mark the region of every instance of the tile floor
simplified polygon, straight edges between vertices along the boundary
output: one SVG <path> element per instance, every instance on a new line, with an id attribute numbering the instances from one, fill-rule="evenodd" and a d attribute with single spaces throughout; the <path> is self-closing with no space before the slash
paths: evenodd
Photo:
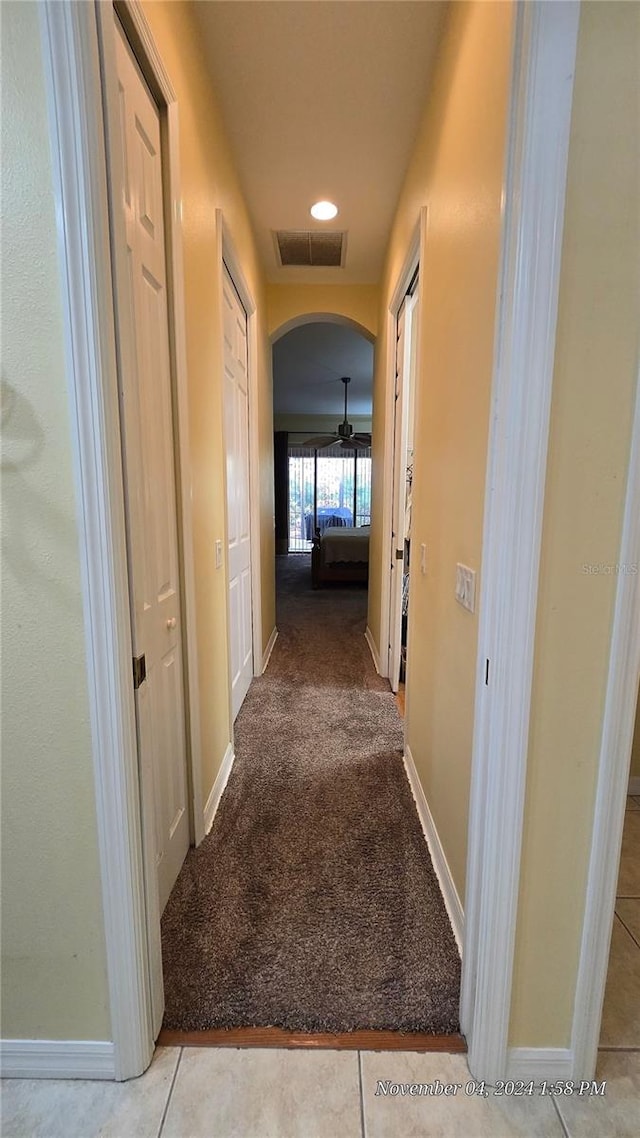
<path id="1" fill-rule="evenodd" d="M 470 1078 L 464 1055 L 435 1054 L 204 1048 L 158 1048 L 151 1067 L 141 1078 L 122 1084 L 89 1081 L 5 1080 L 1 1091 L 1 1138 L 637 1138 L 640 1133 L 640 797 L 628 801 L 597 1076 L 608 1083 L 605 1097 L 543 1097 L 507 1098 L 468 1096 L 463 1091 Z M 379 1082 L 462 1084 L 454 1096 L 407 1097 L 375 1094 Z"/>
<path id="2" fill-rule="evenodd" d="M 123 1084 L 84 1081 L 8 1080 L 2 1085 L 2 1138 L 638 1138 L 640 1127 L 640 1052 L 601 1052 L 597 1077 L 607 1081 L 606 1097 L 579 1098 L 467 1096 L 463 1090 L 470 1078 L 464 1055 L 211 1048 L 158 1048 L 150 1069 L 139 1079 Z M 406 1097 L 376 1094 L 378 1082 L 461 1084 L 454 1096 Z"/>

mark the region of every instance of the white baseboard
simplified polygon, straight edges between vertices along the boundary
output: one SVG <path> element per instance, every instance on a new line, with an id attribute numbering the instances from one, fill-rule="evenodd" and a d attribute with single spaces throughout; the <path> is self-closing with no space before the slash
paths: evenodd
<path id="1" fill-rule="evenodd" d="M 115 1080 L 115 1065 L 114 1044 L 109 1041 L 85 1041 L 9 1039 L 0 1041 L 0 1067 L 3 1078 L 95 1079 Z"/>
<path id="2" fill-rule="evenodd" d="M 629 779 L 628 794 L 631 795 L 640 795 L 640 776 L 631 776 Z"/>
<path id="3" fill-rule="evenodd" d="M 262 659 L 261 674 L 264 674 L 267 667 L 274 647 L 278 636 L 278 631 L 276 627 L 274 627 L 263 655 Z"/>
<path id="4" fill-rule="evenodd" d="M 204 831 L 205 835 L 209 833 L 223 793 L 227 783 L 235 756 L 231 742 L 227 747 L 224 757 L 217 776 L 204 808 Z"/>
<path id="5" fill-rule="evenodd" d="M 573 1051 L 568 1048 L 509 1048 L 507 1055 L 507 1078 L 514 1080 L 533 1081 L 537 1084 L 543 1081 L 571 1080 L 574 1076 L 574 1058 Z"/>
<path id="6" fill-rule="evenodd" d="M 383 675 L 381 668 L 381 664 L 379 655 L 373 636 L 369 627 L 367 625 L 365 632 L 365 638 L 370 650 L 374 665 L 375 668 L 378 675 Z"/>
<path id="7" fill-rule="evenodd" d="M 461 956 L 464 937 L 464 911 L 432 816 L 415 765 L 410 748 L 406 745 L 404 759 L 404 763 L 411 787 L 422 827 L 427 843 L 457 944 Z"/>

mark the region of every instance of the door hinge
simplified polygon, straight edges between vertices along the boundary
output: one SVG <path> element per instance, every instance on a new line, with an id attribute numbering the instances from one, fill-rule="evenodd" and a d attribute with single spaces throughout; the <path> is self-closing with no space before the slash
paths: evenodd
<path id="1" fill-rule="evenodd" d="M 143 653 L 142 655 L 133 659 L 133 672 L 134 690 L 137 690 L 146 679 L 146 663 L 145 656 Z"/>

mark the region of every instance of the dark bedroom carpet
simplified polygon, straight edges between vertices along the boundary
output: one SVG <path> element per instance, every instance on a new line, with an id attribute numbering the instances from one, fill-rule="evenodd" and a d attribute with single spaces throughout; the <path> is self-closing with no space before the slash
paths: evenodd
<path id="1" fill-rule="evenodd" d="M 311 591 L 309 557 L 278 558 L 278 639 L 266 674 L 253 682 L 235 726 L 235 762 L 211 832 L 198 849 L 190 851 L 161 920 L 166 1006 L 164 1028 L 188 1031 L 247 1026 L 275 1026 L 294 1031 L 337 1032 L 374 1028 L 449 1034 L 459 1031 L 460 960 L 402 762 L 402 725 L 389 684 L 376 675 L 365 640 L 366 590 L 353 585 Z"/>

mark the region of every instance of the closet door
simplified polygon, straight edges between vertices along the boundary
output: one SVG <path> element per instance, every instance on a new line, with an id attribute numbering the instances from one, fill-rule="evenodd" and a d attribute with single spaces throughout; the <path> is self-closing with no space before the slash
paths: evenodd
<path id="1" fill-rule="evenodd" d="M 232 716 L 234 721 L 246 696 L 253 674 L 251 562 L 249 453 L 249 415 L 247 317 L 228 273 L 225 268 L 223 284 L 224 322 L 224 387 L 227 507 L 227 538 Z"/>

